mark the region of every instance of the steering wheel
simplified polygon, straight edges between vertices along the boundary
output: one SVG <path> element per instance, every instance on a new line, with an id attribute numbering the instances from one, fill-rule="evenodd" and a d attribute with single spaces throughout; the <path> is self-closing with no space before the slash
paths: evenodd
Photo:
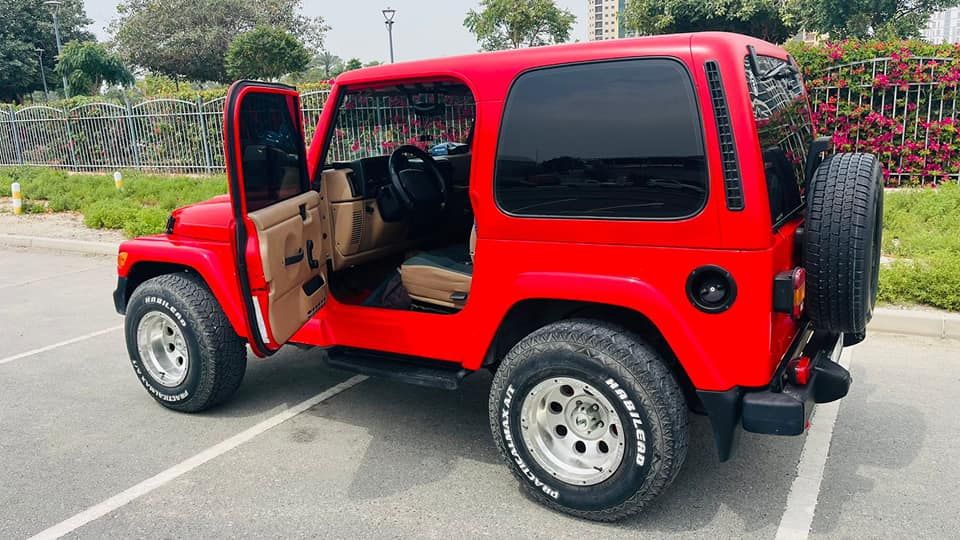
<path id="1" fill-rule="evenodd" d="M 397 148 L 390 156 L 388 166 L 390 177 L 400 203 L 409 211 L 415 213 L 425 212 L 430 213 L 438 213 L 445 208 L 447 201 L 447 191 L 446 182 L 435 160 L 426 152 L 418 147 L 411 145 L 404 145 Z M 411 167 L 407 155 L 420 159 L 424 166 L 423 170 Z"/>

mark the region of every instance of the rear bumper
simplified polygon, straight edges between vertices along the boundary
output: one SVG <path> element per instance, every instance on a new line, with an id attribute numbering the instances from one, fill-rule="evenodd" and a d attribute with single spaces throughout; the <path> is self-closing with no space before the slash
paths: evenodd
<path id="1" fill-rule="evenodd" d="M 849 372 L 838 364 L 843 345 L 843 334 L 820 333 L 805 329 L 798 336 L 798 340 L 784 359 L 768 387 L 758 389 L 736 388 L 723 392 L 697 391 L 711 420 L 721 461 L 725 461 L 731 457 L 736 445 L 741 425 L 743 430 L 755 433 L 781 435 L 800 435 L 807 429 L 815 404 L 835 401 L 847 395 L 852 379 Z M 788 362 L 800 356 L 808 356 L 811 360 L 811 372 L 808 384 L 800 385 L 791 383 L 786 373 Z"/>

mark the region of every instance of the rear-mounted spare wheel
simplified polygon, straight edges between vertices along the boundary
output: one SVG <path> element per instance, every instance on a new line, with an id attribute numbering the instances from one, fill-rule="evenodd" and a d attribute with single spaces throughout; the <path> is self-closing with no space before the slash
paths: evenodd
<path id="1" fill-rule="evenodd" d="M 808 190 L 804 245 L 804 264 L 807 272 L 806 291 L 806 313 L 818 329 L 855 335 L 864 335 L 866 324 L 870 321 L 877 297 L 882 227 L 883 202 L 882 173 L 879 162 L 873 154 L 855 153 L 839 153 L 824 160 L 816 170 Z"/>

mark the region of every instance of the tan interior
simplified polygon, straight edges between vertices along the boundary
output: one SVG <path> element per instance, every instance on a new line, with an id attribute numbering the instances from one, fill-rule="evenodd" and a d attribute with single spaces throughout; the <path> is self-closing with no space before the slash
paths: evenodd
<path id="1" fill-rule="evenodd" d="M 472 267 L 477 242 L 476 224 L 472 227 L 467 250 L 470 261 L 452 261 L 462 263 L 448 268 L 429 263 L 424 264 L 423 259 L 415 257 L 407 261 L 401 266 L 400 271 L 402 282 L 409 295 L 416 300 L 436 305 L 454 308 L 460 308 L 464 305 L 472 283 Z M 464 296 L 462 300 L 454 300 L 455 293 L 460 293 Z"/>
<path id="2" fill-rule="evenodd" d="M 471 286 L 472 276 L 436 267 L 404 264 L 401 268 L 401 277 L 404 287 L 411 298 L 431 304 L 454 308 L 462 308 L 466 301 L 454 301 L 451 296 L 457 292 L 468 294 Z"/>
<path id="3" fill-rule="evenodd" d="M 325 244 L 322 240 L 324 233 L 321 214 L 321 197 L 316 191 L 309 191 L 298 196 L 250 213 L 249 217 L 256 227 L 263 270 L 269 292 L 268 320 L 273 337 L 279 343 L 285 342 L 325 304 L 328 292 L 326 269 L 327 254 Z M 308 262 L 308 239 L 314 242 L 313 257 L 321 263 L 317 269 L 311 269 Z M 308 296 L 303 286 L 318 277 L 323 280 L 323 284 Z M 284 258 L 303 253 L 303 258 L 299 262 L 287 265 Z M 300 206 L 304 206 L 306 218 L 301 217 Z"/>
<path id="4" fill-rule="evenodd" d="M 396 253 L 400 253 L 414 246 L 418 242 L 409 238 L 409 227 L 406 222 L 388 223 L 382 219 L 376 199 L 354 197 L 347 177 L 353 171 L 349 169 L 333 169 L 322 172 L 321 189 L 324 199 L 330 202 L 332 238 L 331 253 L 333 270 L 338 270 L 376 260 Z"/>

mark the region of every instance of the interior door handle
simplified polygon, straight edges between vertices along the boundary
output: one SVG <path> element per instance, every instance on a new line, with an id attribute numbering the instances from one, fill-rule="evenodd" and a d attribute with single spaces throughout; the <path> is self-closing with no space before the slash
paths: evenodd
<path id="1" fill-rule="evenodd" d="M 314 249 L 315 245 L 313 240 L 307 240 L 307 255 L 308 263 L 310 268 L 315 270 L 320 267 L 320 263 L 314 256 Z M 302 253 L 301 258 L 302 260 Z"/>
<path id="2" fill-rule="evenodd" d="M 289 266 L 297 264 L 303 261 L 304 257 L 304 252 L 302 248 L 294 255 L 285 257 L 284 262 L 285 266 Z"/>

